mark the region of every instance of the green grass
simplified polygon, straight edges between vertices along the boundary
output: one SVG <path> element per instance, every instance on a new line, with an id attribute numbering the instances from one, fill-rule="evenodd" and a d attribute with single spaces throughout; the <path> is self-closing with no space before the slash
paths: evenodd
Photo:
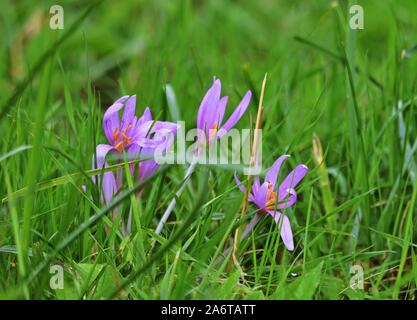
<path id="1" fill-rule="evenodd" d="M 416 104 L 417 66 L 415 1 L 358 1 L 364 8 L 365 30 L 351 30 L 348 25 L 350 1 L 193 1 L 159 1 L 100 1 L 88 7 L 81 1 L 62 1 L 65 15 L 65 30 L 52 31 L 49 27 L 49 1 L 31 2 L 2 1 L 0 5 L 0 60 L 0 199 L 0 299 L 95 299 L 110 298 L 133 299 L 414 299 L 417 286 L 416 232 L 417 162 L 417 119 Z M 229 258 L 219 258 L 230 244 L 236 229 L 247 223 L 258 209 L 250 204 L 247 219 L 240 219 L 243 195 L 235 185 L 231 168 L 199 166 L 177 204 L 162 234 L 158 236 L 153 232 L 166 207 L 181 184 L 186 167 L 179 165 L 166 166 L 141 184 L 131 179 L 108 207 L 102 206 L 98 189 L 91 183 L 91 159 L 97 144 L 105 142 L 101 121 L 104 110 L 122 94 L 138 94 L 137 115 L 148 105 L 156 118 L 174 121 L 184 119 L 187 129 L 194 128 L 199 104 L 214 75 L 222 80 L 223 93 L 230 96 L 227 115 L 249 88 L 255 97 L 237 128 L 249 128 L 251 115 L 254 123 L 263 76 L 268 72 L 264 102 L 263 139 L 263 167 L 267 169 L 280 154 L 292 154 L 283 169 L 287 173 L 299 163 L 306 163 L 311 170 L 297 189 L 298 203 L 286 211 L 294 231 L 295 251 L 287 252 L 279 236 L 279 228 L 269 216 L 263 217 L 250 236 L 239 244 L 238 258 L 244 277 Z M 134 214 L 132 234 L 125 238 L 110 217 L 111 209 L 119 205 L 126 213 L 131 204 Z M 62 265 L 64 272 L 64 290 L 50 288 L 51 265 Z M 364 271 L 364 290 L 350 289 L 351 268 L 360 264 Z M 136 190 L 145 187 L 141 198 L 134 197 Z"/>

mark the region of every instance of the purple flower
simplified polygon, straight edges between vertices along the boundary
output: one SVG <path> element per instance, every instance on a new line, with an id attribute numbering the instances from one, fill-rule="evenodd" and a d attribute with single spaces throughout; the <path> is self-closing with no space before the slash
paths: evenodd
<path id="1" fill-rule="evenodd" d="M 154 122 L 149 108 L 146 108 L 143 115 L 138 119 L 135 114 L 136 104 L 136 95 L 132 96 L 125 96 L 119 99 L 111 106 L 107 109 L 103 117 L 103 130 L 109 143 L 106 148 L 107 152 L 111 150 L 119 152 L 125 151 L 129 151 L 129 148 L 135 145 L 142 147 L 151 147 L 157 144 L 148 137 L 159 129 L 167 127 L 164 122 Z M 119 118 L 119 111 L 124 108 L 122 119 Z M 176 126 L 175 124 L 168 123 L 171 125 Z"/>
<path id="2" fill-rule="evenodd" d="M 103 130 L 107 139 L 110 144 L 99 144 L 96 148 L 96 160 L 93 156 L 93 168 L 101 168 L 109 166 L 106 160 L 107 153 L 120 154 L 126 151 L 128 160 L 141 160 L 137 165 L 137 177 L 139 181 L 143 181 L 148 177 L 157 169 L 159 165 L 153 158 L 154 152 L 157 148 L 163 151 L 168 151 L 172 145 L 178 128 L 177 124 L 169 122 L 158 121 L 154 121 L 149 108 L 146 108 L 142 116 L 138 119 L 135 114 L 136 104 L 136 96 L 124 96 L 118 100 L 106 110 L 103 119 Z M 109 203 L 122 186 L 122 180 L 124 172 L 122 168 L 116 170 L 116 176 L 112 171 L 104 172 L 102 179 L 102 202 L 105 204 Z M 130 170 L 132 174 L 135 172 L 135 165 L 130 165 Z M 122 118 L 119 118 L 119 111 L 124 108 Z M 118 209 L 116 208 L 113 213 L 113 218 L 116 217 Z M 95 176 L 92 181 L 96 182 Z"/>
<path id="3" fill-rule="evenodd" d="M 242 117 L 248 106 L 252 96 L 251 91 L 247 92 L 233 113 L 226 122 L 222 124 L 228 99 L 228 96 L 221 97 L 221 83 L 219 79 L 217 79 L 206 93 L 200 105 L 197 120 L 197 129 L 201 130 L 205 135 L 207 145 L 215 138 L 220 138 L 228 132 L 240 119 Z M 198 139 L 203 139 L 202 134 Z"/>
<path id="4" fill-rule="evenodd" d="M 265 178 L 265 181 L 261 185 L 259 177 L 256 178 L 252 187 L 252 191 L 249 195 L 249 201 L 254 203 L 263 211 L 273 216 L 276 223 L 281 223 L 281 237 L 287 249 L 291 251 L 294 250 L 293 236 L 289 220 L 287 216 L 282 214 L 279 210 L 285 209 L 294 205 L 297 199 L 297 195 L 294 188 L 304 177 L 308 171 L 308 167 L 303 164 L 298 165 L 283 181 L 277 189 L 276 186 L 277 177 L 284 160 L 290 156 L 284 155 L 279 157 L 268 171 Z M 235 174 L 235 180 L 241 191 L 245 191 L 245 188 Z"/>

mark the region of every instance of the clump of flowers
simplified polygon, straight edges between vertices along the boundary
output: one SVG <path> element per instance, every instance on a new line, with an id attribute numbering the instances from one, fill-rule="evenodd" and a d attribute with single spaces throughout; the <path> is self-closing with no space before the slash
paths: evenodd
<path id="1" fill-rule="evenodd" d="M 178 128 L 177 124 L 170 122 L 153 120 L 150 109 L 146 108 L 143 114 L 139 118 L 135 115 L 136 105 L 136 96 L 123 96 L 113 103 L 104 114 L 102 127 L 107 140 L 107 144 L 99 144 L 96 148 L 96 153 L 93 159 L 93 168 L 108 168 L 108 157 L 110 153 L 120 163 L 126 160 L 139 160 L 134 164 L 129 164 L 130 174 L 136 179 L 142 181 L 150 176 L 159 166 L 155 159 L 156 153 L 167 152 L 172 147 Z M 242 236 L 246 237 L 264 213 L 272 216 L 277 224 L 281 226 L 281 237 L 286 247 L 290 251 L 294 250 L 293 236 L 289 219 L 282 211 L 294 205 L 298 199 L 295 188 L 308 172 L 308 168 L 303 164 L 299 165 L 277 186 L 277 177 L 283 162 L 290 156 L 284 155 L 277 159 L 268 171 L 262 185 L 259 177 L 255 178 L 248 200 L 256 205 L 260 210 L 245 230 Z M 197 116 L 198 142 L 194 155 L 194 159 L 186 171 L 184 181 L 169 204 L 154 233 L 159 234 L 173 209 L 176 203 L 176 199 L 180 196 L 195 169 L 199 157 L 206 147 L 216 140 L 222 137 L 235 126 L 248 108 L 252 94 L 248 90 L 230 117 L 223 123 L 228 96 L 221 97 L 221 83 L 219 79 L 214 79 L 213 83 L 206 93 L 200 105 Z M 121 189 L 124 172 L 122 167 L 114 171 L 108 171 L 97 177 L 93 177 L 94 183 L 98 184 L 102 193 L 101 200 L 102 204 L 108 204 Z M 126 234 L 130 234 L 132 209 L 126 224 L 122 223 L 122 231 Z M 235 172 L 235 180 L 241 191 L 245 193 L 245 187 L 239 180 Z M 115 220 L 117 216 L 119 208 L 115 208 L 112 214 Z M 143 190 L 139 190 L 136 196 L 140 196 Z"/>
<path id="2" fill-rule="evenodd" d="M 158 167 L 158 163 L 152 158 L 153 154 L 156 149 L 167 151 L 172 146 L 178 127 L 176 123 L 161 121 L 156 121 L 152 119 L 152 115 L 150 109 L 146 108 L 142 116 L 137 118 L 135 114 L 136 106 L 136 96 L 124 96 L 112 104 L 106 111 L 103 118 L 103 130 L 109 144 L 99 144 L 96 148 L 96 157 L 93 157 L 93 168 L 101 168 L 109 166 L 106 158 L 109 153 L 116 157 L 116 161 L 120 162 L 124 161 L 123 154 L 126 153 L 129 160 L 140 160 L 137 164 L 131 164 L 130 169 L 132 176 L 137 172 L 136 178 L 142 181 L 151 175 Z M 96 181 L 94 176 L 93 181 L 99 183 L 102 189 L 102 196 L 101 200 L 104 204 L 108 204 L 116 193 L 121 189 L 123 177 L 123 169 L 119 168 L 115 175 L 112 171 L 104 172 L 101 180 Z M 131 217 L 129 216 L 127 225 L 123 227 L 126 234 L 130 232 L 130 223 Z M 118 207 L 113 212 L 113 219 L 117 217 Z M 121 119 L 119 113 L 123 108 L 123 113 Z"/>

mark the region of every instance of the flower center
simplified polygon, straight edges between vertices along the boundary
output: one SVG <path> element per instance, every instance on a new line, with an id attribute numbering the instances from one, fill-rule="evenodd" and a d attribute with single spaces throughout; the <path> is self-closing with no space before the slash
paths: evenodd
<path id="1" fill-rule="evenodd" d="M 127 136 L 127 131 L 133 126 L 129 125 L 122 131 L 119 131 L 119 129 L 117 126 L 113 133 L 114 145 L 115 149 L 120 152 L 124 151 L 126 146 L 129 145 L 132 141 L 132 137 Z"/>
<path id="2" fill-rule="evenodd" d="M 273 186 L 272 183 L 269 183 L 268 185 L 267 196 L 267 200 L 265 206 L 268 209 L 273 209 L 274 206 L 276 201 L 276 193 L 273 191 L 272 190 Z"/>

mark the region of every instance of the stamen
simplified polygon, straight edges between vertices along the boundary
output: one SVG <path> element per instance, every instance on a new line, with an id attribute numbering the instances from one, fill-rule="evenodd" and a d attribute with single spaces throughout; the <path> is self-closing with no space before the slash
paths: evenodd
<path id="1" fill-rule="evenodd" d="M 120 152 L 124 150 L 124 145 L 123 141 L 121 141 L 115 145 L 115 149 Z"/>
<path id="2" fill-rule="evenodd" d="M 272 208 L 274 205 L 276 201 L 276 194 L 275 192 L 271 192 L 268 198 L 270 199 L 266 202 L 265 207 L 270 208 Z"/>
<path id="3" fill-rule="evenodd" d="M 116 150 L 120 152 L 124 150 L 126 145 L 130 144 L 132 141 L 132 137 L 128 137 L 126 133 L 131 127 L 132 129 L 132 125 L 128 125 L 121 133 L 119 130 L 119 128 L 116 128 L 113 133 L 113 137 L 115 141 L 116 144 L 116 142 L 118 143 L 114 146 Z M 122 139 L 120 141 L 120 139 L 122 135 Z"/>
<path id="4" fill-rule="evenodd" d="M 114 140 L 118 140 L 120 136 L 119 129 L 117 126 L 113 132 L 113 136 Z"/>
<path id="5" fill-rule="evenodd" d="M 131 126 L 133 125 L 129 125 L 124 129 L 123 133 L 126 134 L 127 130 L 128 130 L 133 127 Z"/>

